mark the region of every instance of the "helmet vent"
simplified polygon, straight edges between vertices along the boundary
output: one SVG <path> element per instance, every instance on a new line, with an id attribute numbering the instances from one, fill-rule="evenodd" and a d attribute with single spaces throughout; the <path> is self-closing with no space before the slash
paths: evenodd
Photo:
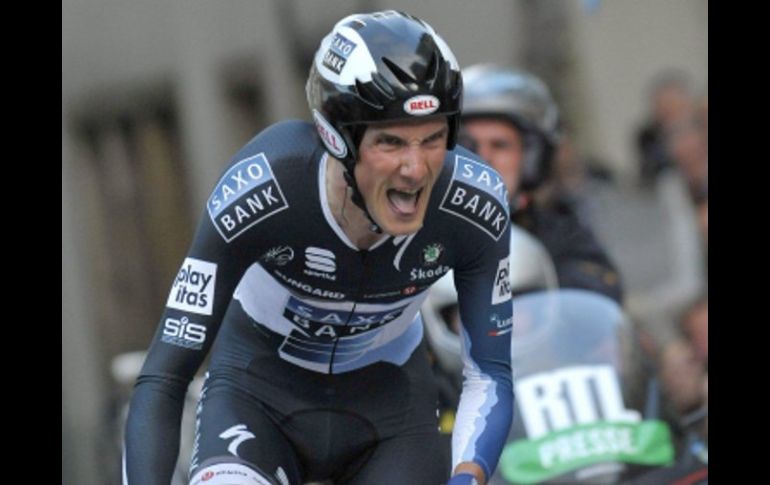
<path id="1" fill-rule="evenodd" d="M 401 69 L 398 65 L 386 57 L 382 57 L 382 62 L 386 65 L 396 78 L 397 80 L 401 82 L 406 89 L 414 91 L 418 90 L 418 82 L 415 78 L 405 71 Z"/>
<path id="2" fill-rule="evenodd" d="M 433 89 L 437 80 L 439 68 L 439 61 L 438 57 L 435 51 L 431 55 L 429 63 L 426 69 L 426 78 L 429 88 Z"/>
<path id="3" fill-rule="evenodd" d="M 356 79 L 355 82 L 356 91 L 360 99 L 372 107 L 376 109 L 382 109 L 383 107 L 382 103 L 379 101 L 377 93 L 375 88 L 372 84 L 362 83 L 360 80 Z"/>
<path id="4" fill-rule="evenodd" d="M 385 96 L 390 100 L 396 99 L 396 93 L 386 80 L 381 73 L 377 72 L 372 72 L 372 81 L 374 85 L 378 88 L 381 94 Z"/>

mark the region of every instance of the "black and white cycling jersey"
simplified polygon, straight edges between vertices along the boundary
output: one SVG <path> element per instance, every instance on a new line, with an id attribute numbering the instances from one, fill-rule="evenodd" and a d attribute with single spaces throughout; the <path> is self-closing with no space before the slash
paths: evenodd
<path id="1" fill-rule="evenodd" d="M 511 422 L 512 394 L 510 359 L 512 310 L 508 283 L 509 215 L 504 184 L 497 173 L 470 152 L 459 147 L 447 153 L 442 171 L 432 192 L 422 229 L 411 235 L 395 237 L 386 234 L 368 250 L 358 249 L 339 227 L 329 208 L 324 182 L 326 163 L 338 163 L 329 157 L 311 124 L 288 120 L 264 130 L 235 155 L 212 192 L 187 255 L 174 282 L 132 401 L 127 430 L 125 464 L 127 481 L 132 485 L 168 482 L 176 458 L 182 400 L 188 383 L 211 350 L 210 373 L 241 368 L 265 380 L 282 378 L 269 373 L 279 367 L 255 365 L 255 359 L 277 359 L 309 373 L 337 386 L 349 372 L 364 375 L 369 365 L 406 365 L 423 338 L 418 311 L 430 285 L 453 268 L 462 319 L 465 382 L 453 438 L 453 462 L 475 461 L 491 476 Z M 262 402 L 276 399 L 259 385 L 245 390 Z M 360 391 L 376 394 L 376 385 Z"/>

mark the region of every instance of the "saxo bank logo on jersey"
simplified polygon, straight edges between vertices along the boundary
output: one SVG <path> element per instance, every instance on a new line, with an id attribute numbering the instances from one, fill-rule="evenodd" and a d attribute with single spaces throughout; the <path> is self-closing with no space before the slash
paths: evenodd
<path id="1" fill-rule="evenodd" d="M 207 203 L 208 212 L 213 223 L 225 241 L 230 242 L 255 224 L 287 208 L 288 204 L 264 154 L 264 152 L 241 160 L 231 167 L 217 184 Z"/>
<path id="2" fill-rule="evenodd" d="M 166 306 L 172 308 L 198 314 L 208 315 L 212 314 L 217 265 L 210 262 L 188 257 L 184 261 L 171 289 Z"/>
<path id="3" fill-rule="evenodd" d="M 439 208 L 456 215 L 479 227 L 496 241 L 500 239 L 506 229 L 509 218 L 507 202 L 507 191 L 503 181 L 497 173 L 489 167 L 469 158 L 456 155 L 453 178 Z"/>

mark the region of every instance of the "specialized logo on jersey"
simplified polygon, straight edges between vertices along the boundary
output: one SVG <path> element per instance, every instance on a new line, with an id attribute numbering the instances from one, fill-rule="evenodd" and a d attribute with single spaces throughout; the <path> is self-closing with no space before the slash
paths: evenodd
<path id="1" fill-rule="evenodd" d="M 184 262 L 172 286 L 166 305 L 167 307 L 197 314 L 208 315 L 212 314 L 217 265 L 210 262 L 188 257 Z"/>
<path id="2" fill-rule="evenodd" d="M 356 43 L 353 42 L 340 33 L 336 32 L 327 51 L 324 55 L 322 63 L 326 67 L 335 73 L 340 74 L 346 63 L 348 58 L 356 47 Z"/>
<path id="3" fill-rule="evenodd" d="M 336 269 L 335 256 L 331 251 L 325 249 L 314 247 L 308 247 L 305 251 L 305 265 L 304 274 L 323 278 L 334 281 L 336 277 L 335 273 Z"/>
<path id="4" fill-rule="evenodd" d="M 507 191 L 503 181 L 497 173 L 488 166 L 469 158 L 457 155 L 451 182 L 440 205 L 441 210 L 448 212 L 468 221 L 481 229 L 492 237 L 496 242 L 502 236 L 507 226 L 509 219 L 507 199 Z"/>
<path id="5" fill-rule="evenodd" d="M 509 268 L 509 258 L 507 257 L 500 261 L 496 272 L 493 286 L 492 299 L 492 304 L 494 305 L 505 302 L 511 299 L 510 271 Z"/>
<path id="6" fill-rule="evenodd" d="M 230 242 L 255 224 L 289 207 L 289 206 L 263 152 L 242 160 L 231 167 L 219 181 L 208 201 L 207 207 L 211 220 L 225 241 Z"/>
<path id="7" fill-rule="evenodd" d="M 260 258 L 264 263 L 273 265 L 284 266 L 294 259 L 294 252 L 292 247 L 283 245 L 285 246 L 277 246 L 270 249 Z"/>
<path id="8" fill-rule="evenodd" d="M 179 319 L 169 318 L 165 319 L 162 335 L 160 341 L 181 347 L 196 350 L 201 349 L 206 337 L 206 327 L 202 325 L 190 322 L 186 316 Z"/>
<path id="9" fill-rule="evenodd" d="M 226 440 L 232 440 L 228 446 L 228 451 L 235 456 L 239 456 L 237 450 L 241 443 L 250 439 L 254 439 L 255 435 L 248 430 L 246 424 L 238 424 L 227 429 L 219 435 L 220 438 Z"/>

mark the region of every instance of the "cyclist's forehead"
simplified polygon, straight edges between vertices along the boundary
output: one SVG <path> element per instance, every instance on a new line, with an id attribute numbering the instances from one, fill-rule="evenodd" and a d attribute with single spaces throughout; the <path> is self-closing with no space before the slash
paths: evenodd
<path id="1" fill-rule="evenodd" d="M 402 120 L 368 124 L 366 130 L 367 134 L 387 133 L 410 138 L 424 136 L 429 136 L 447 127 L 448 125 L 446 117 L 442 116 L 437 118 L 414 120 Z"/>

